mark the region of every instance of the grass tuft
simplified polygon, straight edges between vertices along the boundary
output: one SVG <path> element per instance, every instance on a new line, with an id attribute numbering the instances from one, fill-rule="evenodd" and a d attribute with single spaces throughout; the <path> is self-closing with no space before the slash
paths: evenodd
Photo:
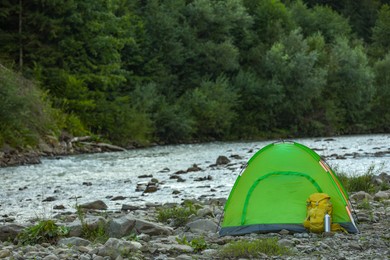
<path id="1" fill-rule="evenodd" d="M 203 236 L 197 237 L 194 238 L 190 241 L 187 240 L 186 236 L 184 236 L 181 238 L 177 237 L 176 240 L 179 244 L 183 245 L 187 245 L 192 247 L 196 253 L 200 252 L 208 248 L 208 245 L 205 240 Z"/>
<path id="2" fill-rule="evenodd" d="M 286 247 L 282 246 L 278 244 L 278 240 L 275 238 L 269 238 L 265 239 L 258 239 L 251 241 L 243 240 L 232 242 L 228 244 L 218 251 L 218 257 L 225 258 L 262 258 L 264 255 L 271 256 L 290 255 L 291 253 L 290 249 Z"/>
<path id="3" fill-rule="evenodd" d="M 339 179 L 345 188 L 348 192 L 353 192 L 364 191 L 368 193 L 376 192 L 375 191 L 375 187 L 373 183 L 373 179 L 375 175 L 375 166 L 371 165 L 369 168 L 363 175 L 348 175 L 345 173 L 337 173 L 337 175 Z"/>
<path id="4" fill-rule="evenodd" d="M 30 245 L 45 243 L 55 244 L 60 238 L 68 234 L 68 229 L 62 226 L 58 226 L 53 220 L 42 220 L 37 224 L 33 226 L 25 228 L 18 236 L 19 243 L 25 245 L 29 244 Z"/>
<path id="5" fill-rule="evenodd" d="M 189 217 L 194 214 L 196 214 L 198 207 L 191 202 L 189 201 L 188 201 L 184 203 L 184 206 L 177 206 L 170 208 L 160 208 L 157 212 L 157 220 L 163 223 L 168 223 L 172 222 L 173 226 L 177 227 L 185 225 L 189 220 Z"/>
<path id="6" fill-rule="evenodd" d="M 103 223 L 99 222 L 97 226 L 98 227 L 93 227 L 87 224 L 85 220 L 85 215 L 82 209 L 79 205 L 76 205 L 77 215 L 81 223 L 82 229 L 82 237 L 90 241 L 97 243 L 105 243 L 109 238 L 108 234 L 107 234 L 105 225 Z"/>

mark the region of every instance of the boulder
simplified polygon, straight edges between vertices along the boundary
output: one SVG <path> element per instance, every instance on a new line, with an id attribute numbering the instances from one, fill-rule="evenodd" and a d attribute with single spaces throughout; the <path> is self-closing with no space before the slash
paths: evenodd
<path id="1" fill-rule="evenodd" d="M 203 170 L 196 164 L 193 164 L 193 166 L 188 168 L 187 171 L 188 172 L 195 172 Z"/>
<path id="2" fill-rule="evenodd" d="M 7 249 L 3 249 L 5 250 L 0 250 L 0 257 L 1 259 L 11 256 L 11 251 Z"/>
<path id="3" fill-rule="evenodd" d="M 157 191 L 158 189 L 158 187 L 156 183 L 149 182 L 146 188 L 143 192 L 146 193 L 152 193 Z"/>
<path id="4" fill-rule="evenodd" d="M 152 236 L 157 235 L 169 235 L 173 233 L 172 228 L 153 223 L 139 218 L 131 214 L 129 214 L 118 218 L 113 219 L 108 222 L 107 229 L 108 234 L 110 237 L 119 238 L 129 235 L 132 233 L 140 234 L 144 234 Z"/>
<path id="5" fill-rule="evenodd" d="M 190 231 L 194 233 L 199 233 L 210 232 L 214 233 L 218 231 L 218 225 L 214 222 L 212 220 L 206 219 L 199 219 L 197 220 L 196 220 L 187 224 L 186 227 L 189 228 Z"/>
<path id="6" fill-rule="evenodd" d="M 139 206 L 124 204 L 122 204 L 121 212 L 122 211 L 134 211 L 139 209 L 140 208 Z"/>
<path id="7" fill-rule="evenodd" d="M 106 210 L 108 208 L 106 204 L 102 201 L 101 200 L 97 200 L 95 201 L 79 205 L 79 207 L 83 209 L 96 210 Z"/>
<path id="8" fill-rule="evenodd" d="M 67 245 L 82 246 L 87 246 L 91 244 L 91 242 L 85 239 L 78 237 L 66 237 L 68 238 L 63 238 L 58 241 L 57 243 L 58 245 L 62 245 L 69 246 Z"/>
<path id="9" fill-rule="evenodd" d="M 110 237 L 116 238 L 120 238 L 130 234 L 133 230 L 135 226 L 136 222 L 135 217 L 131 215 L 127 215 L 122 217 L 110 220 L 108 223 L 107 232 Z"/>
<path id="10" fill-rule="evenodd" d="M 167 227 L 157 224 L 144 220 L 137 219 L 136 221 L 135 228 L 136 233 L 141 233 L 151 235 L 151 236 L 156 235 L 169 235 L 173 233 L 173 232 L 172 228 Z"/>
<path id="11" fill-rule="evenodd" d="M 219 156 L 216 161 L 216 165 L 224 165 L 229 163 L 231 161 L 225 156 Z"/>
<path id="12" fill-rule="evenodd" d="M 388 191 L 381 191 L 377 192 L 374 196 L 374 200 L 376 201 L 380 201 L 389 199 L 390 197 L 390 190 L 386 190 Z"/>
<path id="13" fill-rule="evenodd" d="M 98 253 L 99 256 L 107 256 L 111 258 L 111 259 L 115 259 L 120 256 L 125 255 L 130 255 L 131 252 L 135 252 L 141 249 L 142 245 L 138 242 L 132 241 L 127 241 L 115 238 L 109 238 L 104 245 L 99 248 Z"/>
<path id="14" fill-rule="evenodd" d="M 171 253 L 177 254 L 178 253 L 190 253 L 194 251 L 194 250 L 191 246 L 187 245 L 173 244 L 157 243 L 153 243 L 153 247 L 157 249 L 157 251 L 164 253 L 168 252 Z"/>
<path id="15" fill-rule="evenodd" d="M 205 207 L 201 208 L 197 211 L 197 216 L 203 218 L 207 216 L 209 216 L 213 217 L 213 215 L 214 215 L 212 210 L 210 206 L 203 206 Z"/>
<path id="16" fill-rule="evenodd" d="M 207 176 L 195 178 L 194 181 L 203 181 L 212 180 L 212 176 L 208 175 Z"/>
<path id="17" fill-rule="evenodd" d="M 0 225 L 0 241 L 7 241 L 14 240 L 17 236 L 25 227 L 20 225 L 14 224 L 8 224 L 6 225 Z"/>
<path id="18" fill-rule="evenodd" d="M 69 236 L 79 237 L 82 236 L 83 230 L 83 223 L 87 227 L 92 230 L 94 230 L 100 227 L 105 227 L 107 222 L 106 219 L 100 216 L 86 216 L 82 224 L 79 219 L 77 219 L 70 223 L 66 223 L 65 225 L 69 230 Z"/>
<path id="19" fill-rule="evenodd" d="M 365 200 L 363 199 L 371 200 L 373 199 L 371 195 L 366 192 L 362 191 L 360 191 L 350 196 L 351 200 L 360 201 Z"/>

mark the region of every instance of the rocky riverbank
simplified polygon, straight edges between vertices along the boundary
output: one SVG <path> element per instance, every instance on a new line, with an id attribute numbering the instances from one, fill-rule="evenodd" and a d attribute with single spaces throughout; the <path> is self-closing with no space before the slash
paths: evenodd
<path id="1" fill-rule="evenodd" d="M 53 138 L 52 142 L 46 141 L 48 142 L 41 141 L 36 149 L 17 149 L 6 145 L 0 148 L 0 167 L 6 167 L 23 165 L 38 164 L 41 162 L 41 157 L 56 157 L 60 156 L 93 153 L 124 151 L 127 149 L 106 143 L 94 141 L 92 137 L 88 136 L 80 137 L 62 136 L 60 141 Z M 131 149 L 135 147 L 127 147 Z"/>
<path id="2" fill-rule="evenodd" d="M 245 255 L 240 258 L 275 259 L 388 259 L 390 255 L 390 190 L 370 194 L 363 192 L 352 193 L 351 198 L 359 224 L 360 233 L 356 234 L 337 233 L 323 234 L 301 233 L 292 234 L 287 231 L 268 234 L 253 234 L 237 237 L 219 237 L 217 233 L 225 199 L 214 199 L 202 201 L 188 201 L 184 204 L 148 204 L 143 207 L 127 205 L 122 205 L 122 210 L 115 212 L 107 212 L 105 203 L 100 200 L 80 205 L 77 212 L 66 212 L 57 215 L 52 218 L 58 226 L 65 227 L 68 232 L 64 238 L 53 236 L 48 240 L 40 240 L 38 244 L 26 245 L 21 244 L 22 240 L 31 242 L 37 238 L 37 228 L 29 230 L 27 237 L 18 235 L 29 226 L 37 227 L 37 220 L 33 221 L 28 225 L 4 223 L 0 226 L 0 259 L 42 259 L 46 260 L 65 259 L 101 260 L 102 259 L 211 259 L 230 258 L 224 250 L 230 247 L 234 241 L 258 241 L 271 238 L 279 248 L 287 248 L 282 255 L 275 255 L 259 252 L 255 255 Z"/>

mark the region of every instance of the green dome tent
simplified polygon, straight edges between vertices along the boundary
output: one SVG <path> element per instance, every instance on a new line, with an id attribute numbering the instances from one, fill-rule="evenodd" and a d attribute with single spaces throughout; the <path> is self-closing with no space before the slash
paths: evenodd
<path id="1" fill-rule="evenodd" d="M 319 155 L 306 146 L 293 142 L 278 142 L 266 146 L 257 152 L 249 161 L 246 167 L 237 178 L 224 208 L 224 216 L 219 235 L 240 235 L 255 232 L 259 233 L 276 232 L 285 229 L 294 232 L 307 232 L 303 225 L 306 215 L 306 201 L 312 193 L 326 193 L 330 196 L 333 207 L 332 221 L 339 224 L 350 233 L 357 233 L 358 231 L 353 219 L 347 193 L 335 174 Z"/>

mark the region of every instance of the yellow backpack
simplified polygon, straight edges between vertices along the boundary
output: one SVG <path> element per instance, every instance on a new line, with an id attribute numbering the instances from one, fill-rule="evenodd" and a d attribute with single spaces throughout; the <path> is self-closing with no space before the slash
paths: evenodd
<path id="1" fill-rule="evenodd" d="M 313 193 L 307 200 L 307 216 L 304 222 L 304 227 L 308 229 L 310 232 L 319 233 L 324 232 L 324 218 L 326 214 L 332 216 L 333 207 L 330 201 L 330 196 L 325 193 Z"/>

